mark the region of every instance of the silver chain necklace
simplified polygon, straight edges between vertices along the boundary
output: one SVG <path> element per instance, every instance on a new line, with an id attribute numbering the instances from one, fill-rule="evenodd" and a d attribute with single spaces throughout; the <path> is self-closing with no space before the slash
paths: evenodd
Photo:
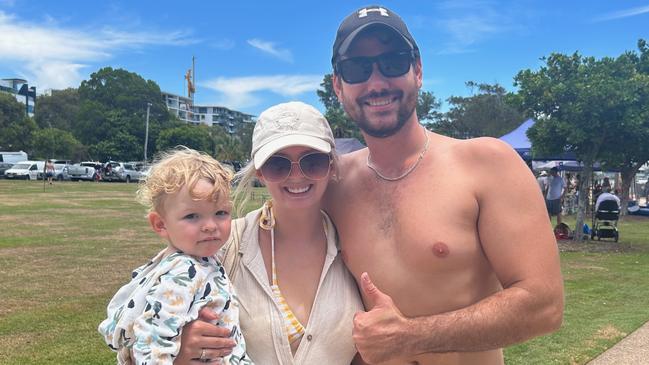
<path id="1" fill-rule="evenodd" d="M 366 164 L 378 177 L 384 180 L 389 181 L 397 181 L 404 178 L 414 171 L 417 167 L 427 151 L 429 144 L 429 136 L 427 132 L 425 132 L 426 140 L 425 144 L 417 159 L 405 172 L 400 175 L 396 177 L 388 177 L 379 172 L 377 168 L 372 164 L 371 159 L 371 152 L 368 152 Z"/>

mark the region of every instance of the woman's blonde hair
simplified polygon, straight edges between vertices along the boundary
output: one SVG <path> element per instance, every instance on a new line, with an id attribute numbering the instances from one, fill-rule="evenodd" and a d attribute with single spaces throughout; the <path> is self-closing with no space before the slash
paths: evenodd
<path id="1" fill-rule="evenodd" d="M 235 174 L 234 179 L 234 183 L 236 186 L 234 193 L 234 199 L 237 215 L 242 216 L 245 206 L 250 199 L 255 182 L 257 178 L 257 171 L 254 167 L 254 156 L 248 164 Z M 332 160 L 332 164 L 330 172 L 330 180 L 336 181 L 340 180 L 338 157 L 334 146 L 333 145 L 330 154 Z"/>
<path id="2" fill-rule="evenodd" d="M 230 201 L 230 189 L 233 173 L 207 154 L 183 146 L 179 146 L 174 149 L 161 153 L 153 164 L 147 177 L 140 184 L 137 194 L 137 200 L 151 211 L 160 212 L 163 208 L 164 196 L 178 192 L 185 186 L 193 200 L 208 200 L 218 202 L 223 200 Z M 206 180 L 212 184 L 212 190 L 206 194 L 197 194 L 194 190 L 196 183 L 200 180 Z"/>

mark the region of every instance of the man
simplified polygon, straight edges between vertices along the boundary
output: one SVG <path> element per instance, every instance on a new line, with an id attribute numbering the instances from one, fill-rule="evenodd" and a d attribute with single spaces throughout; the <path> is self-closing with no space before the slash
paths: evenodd
<path id="1" fill-rule="evenodd" d="M 529 169 L 511 147 L 494 139 L 483 138 L 461 141 L 428 132 L 420 125 L 415 112 L 418 94 L 422 81 L 422 67 L 417 44 L 400 18 L 386 7 L 371 6 L 354 12 L 341 23 L 334 45 L 334 89 L 347 114 L 358 124 L 369 147 L 341 157 L 339 183 L 329 185 L 326 210 L 331 214 L 338 230 L 344 259 L 361 288 L 366 311 L 356 314 L 353 331 L 357 348 L 364 361 L 371 364 L 504 364 L 501 348 L 557 329 L 561 324 L 563 309 L 563 291 L 557 248 L 536 182 Z M 198 354 L 201 347 L 221 348 L 219 354 L 226 354 L 225 346 L 209 340 L 207 336 L 220 336 L 216 326 L 203 336 L 193 336 L 183 332 L 183 346 L 188 354 Z"/>
<path id="2" fill-rule="evenodd" d="M 604 201 L 608 200 L 612 200 L 617 202 L 618 207 L 620 207 L 620 200 L 618 196 L 614 194 L 611 193 L 611 187 L 609 186 L 605 188 L 604 187 L 604 192 L 599 195 L 596 201 L 595 208 L 596 212 L 599 208 L 600 204 Z"/>
<path id="3" fill-rule="evenodd" d="M 502 348 L 555 330 L 561 325 L 563 309 L 563 289 L 557 249 L 534 176 L 512 148 L 492 138 L 457 140 L 426 131 L 419 122 L 415 110 L 423 76 L 423 69 L 418 46 L 400 17 L 385 7 L 371 6 L 352 13 L 340 25 L 333 48 L 334 89 L 346 112 L 360 127 L 368 147 L 341 157 L 341 177 L 339 183 L 330 185 L 326 210 L 332 215 L 340 236 L 343 256 L 361 289 L 366 310 L 354 318 L 354 337 L 359 353 L 367 363 L 406 364 L 503 364 Z"/>
<path id="4" fill-rule="evenodd" d="M 537 178 L 537 183 L 543 195 L 545 195 L 546 191 L 547 174 L 546 171 L 541 171 L 538 177 Z"/>
<path id="5" fill-rule="evenodd" d="M 561 214 L 563 197 L 566 191 L 566 184 L 562 177 L 558 175 L 558 171 L 557 167 L 552 167 L 550 170 L 550 175 L 546 181 L 546 207 L 550 220 L 554 214 L 556 217 L 557 225 L 562 224 Z"/>

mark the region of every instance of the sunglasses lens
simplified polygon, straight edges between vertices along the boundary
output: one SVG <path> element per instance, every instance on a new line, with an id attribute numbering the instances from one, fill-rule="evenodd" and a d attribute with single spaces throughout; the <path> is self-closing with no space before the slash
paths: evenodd
<path id="1" fill-rule="evenodd" d="M 279 156 L 272 156 L 262 165 L 261 170 L 262 175 L 268 180 L 272 182 L 276 182 L 284 180 L 285 178 L 289 176 L 292 165 L 291 161 L 286 158 Z"/>
<path id="2" fill-rule="evenodd" d="M 361 83 L 367 81 L 370 77 L 373 71 L 373 63 L 377 62 L 381 73 L 386 77 L 398 77 L 404 75 L 409 71 L 413 56 L 411 52 L 392 52 L 373 57 L 356 57 L 343 60 L 338 62 L 337 67 L 337 71 L 345 82 L 351 84 Z"/>
<path id="3" fill-rule="evenodd" d="M 368 58 L 364 57 L 355 57 L 357 58 L 352 58 L 341 61 L 338 63 L 338 67 L 340 74 L 345 82 L 352 84 L 364 82 L 368 80 L 372 72 L 372 60 Z"/>
<path id="4" fill-rule="evenodd" d="M 378 62 L 379 68 L 382 74 L 387 77 L 397 77 L 403 75 L 409 71 L 411 62 L 411 57 L 410 53 L 392 53 L 383 55 L 378 58 Z"/>
<path id="5" fill-rule="evenodd" d="M 299 162 L 300 168 L 305 177 L 314 180 L 318 180 L 322 179 L 328 175 L 330 164 L 330 156 L 325 153 L 312 153 L 302 157 Z"/>

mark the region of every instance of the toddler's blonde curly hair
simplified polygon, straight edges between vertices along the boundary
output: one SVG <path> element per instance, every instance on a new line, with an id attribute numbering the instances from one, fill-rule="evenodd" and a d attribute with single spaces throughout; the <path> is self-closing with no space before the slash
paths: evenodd
<path id="1" fill-rule="evenodd" d="M 208 200 L 216 202 L 225 201 L 230 201 L 230 189 L 233 173 L 209 155 L 183 146 L 179 146 L 172 150 L 161 153 L 153 164 L 147 178 L 142 181 L 136 194 L 139 202 L 148 208 L 150 212 L 155 211 L 160 213 L 163 208 L 164 197 L 169 194 L 174 194 L 185 186 L 193 200 Z M 196 183 L 204 178 L 214 186 L 208 194 L 197 194 L 194 190 Z"/>

